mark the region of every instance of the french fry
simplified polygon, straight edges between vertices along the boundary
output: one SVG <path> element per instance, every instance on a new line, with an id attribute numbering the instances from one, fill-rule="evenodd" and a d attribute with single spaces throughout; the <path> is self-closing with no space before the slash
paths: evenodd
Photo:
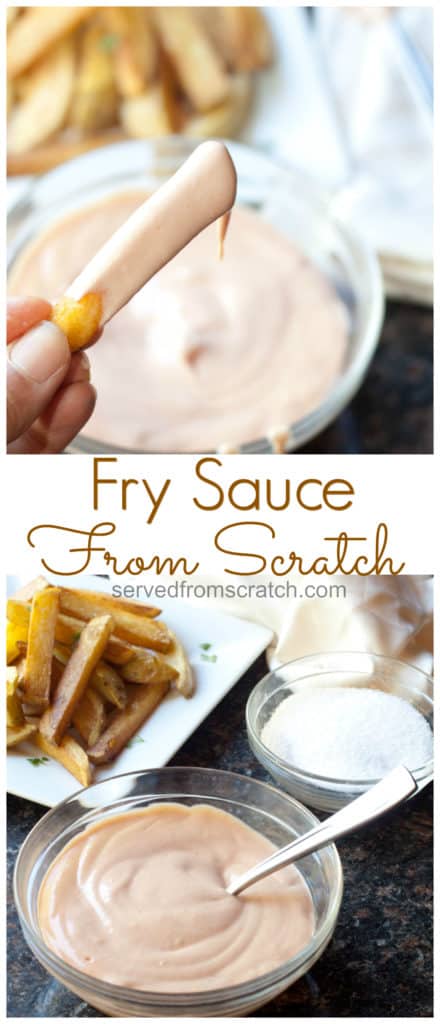
<path id="1" fill-rule="evenodd" d="M 26 603 L 15 598 L 8 598 L 6 609 L 7 618 L 12 624 L 23 627 L 27 630 L 29 626 L 31 607 L 31 603 Z"/>
<path id="2" fill-rule="evenodd" d="M 9 116 L 13 108 L 17 98 L 16 93 L 15 87 L 13 82 L 7 82 L 7 115 Z"/>
<path id="3" fill-rule="evenodd" d="M 169 682 L 164 682 L 154 686 L 147 686 L 131 685 L 127 687 L 127 705 L 125 709 L 116 711 L 111 714 L 106 729 L 96 744 L 88 750 L 88 755 L 93 764 L 102 764 L 113 760 L 161 702 L 169 689 Z"/>
<path id="4" fill-rule="evenodd" d="M 12 663 L 22 654 L 21 647 L 23 643 L 27 646 L 28 626 L 21 626 L 8 621 L 6 631 L 6 656 L 8 666 Z"/>
<path id="5" fill-rule="evenodd" d="M 100 660 L 90 676 L 89 685 L 108 702 L 119 708 L 125 707 L 127 698 L 124 682 L 113 666 Z M 53 684 L 59 681 L 63 668 L 67 663 L 71 654 L 68 649 L 57 646 L 54 650 L 54 662 L 52 672 L 52 680 Z M 129 648 L 131 658 L 133 655 L 133 649 Z M 103 653 L 106 654 L 108 645 Z"/>
<path id="6" fill-rule="evenodd" d="M 138 615 L 142 616 L 146 616 L 150 618 L 157 618 L 160 614 L 162 610 L 157 607 L 135 600 L 122 597 L 114 597 L 111 595 L 104 594 L 99 596 L 106 598 L 106 606 L 109 608 L 119 607 Z"/>
<path id="7" fill-rule="evenodd" d="M 158 58 L 158 50 L 157 41 L 152 28 L 148 12 L 145 8 L 134 8 L 111 7 L 104 9 L 103 16 L 107 30 L 115 41 L 112 52 L 114 77 L 119 94 L 127 99 L 140 94 L 153 79 L 157 68 Z"/>
<path id="8" fill-rule="evenodd" d="M 111 636 L 106 647 L 104 654 L 104 660 L 114 665 L 119 666 L 127 663 L 132 658 L 132 649 L 131 645 L 115 636 Z"/>
<path id="9" fill-rule="evenodd" d="M 36 712 L 42 711 L 48 706 L 50 695 L 52 660 L 54 646 L 56 622 L 58 614 L 59 596 L 59 588 L 51 587 L 39 591 L 33 596 L 27 639 L 27 647 L 23 678 L 20 687 L 21 697 L 25 703 L 32 706 Z"/>
<path id="10" fill-rule="evenodd" d="M 160 608 L 127 599 L 113 596 L 104 592 L 99 592 L 78 589 L 62 588 L 63 603 L 74 605 L 76 610 L 70 613 L 76 618 L 86 618 L 86 615 L 79 614 L 76 609 L 82 605 L 88 609 L 87 617 L 90 618 L 90 608 L 97 608 L 96 614 L 106 613 L 113 615 L 122 610 L 142 617 L 155 618 L 160 614 Z"/>
<path id="11" fill-rule="evenodd" d="M 149 86 L 148 90 L 139 95 L 124 100 L 121 104 L 119 110 L 121 122 L 128 135 L 133 138 L 152 138 L 173 133 L 173 124 L 169 114 L 165 93 L 161 82 Z"/>
<path id="12" fill-rule="evenodd" d="M 40 721 L 40 732 L 51 742 L 59 744 L 71 721 L 76 708 L 87 687 L 91 674 L 101 658 L 113 626 L 112 617 L 104 615 L 92 619 L 84 628 L 77 644 L 66 666 L 55 692 L 51 706 L 47 708 Z"/>
<path id="13" fill-rule="evenodd" d="M 216 40 L 224 57 L 234 70 L 241 71 L 253 71 L 265 68 L 270 65 L 273 59 L 273 47 L 271 35 L 265 16 L 259 8 L 251 7 L 239 7 L 231 6 L 218 9 L 216 18 L 211 23 Z"/>
<path id="14" fill-rule="evenodd" d="M 105 32 L 98 22 L 86 26 L 81 41 L 81 49 L 70 115 L 70 122 L 85 133 L 108 127 L 114 122 L 116 111 L 116 91 L 113 70 L 113 56 L 106 47 L 106 39 Z"/>
<path id="15" fill-rule="evenodd" d="M 92 782 L 92 769 L 87 754 L 76 740 L 69 735 L 64 735 L 59 745 L 52 742 L 38 730 L 32 740 L 44 754 L 57 761 L 63 765 L 79 782 L 83 787 L 87 787 Z"/>
<path id="16" fill-rule="evenodd" d="M 56 641 L 60 644 L 69 646 L 77 642 L 85 625 L 85 621 L 69 616 L 62 614 L 58 616 L 55 635 Z M 133 649 L 129 644 L 111 635 L 104 651 L 104 659 L 118 665 L 124 664 L 130 660 L 133 656 Z"/>
<path id="17" fill-rule="evenodd" d="M 78 300 L 67 297 L 63 297 L 54 304 L 52 312 L 51 319 L 65 334 L 71 351 L 79 350 L 91 342 L 100 329 L 102 314 L 102 297 L 93 293 L 88 293 Z"/>
<path id="18" fill-rule="evenodd" d="M 104 729 L 106 719 L 105 704 L 103 698 L 94 690 L 89 686 L 83 695 L 74 712 L 72 720 L 73 724 L 84 741 L 87 746 L 93 746 L 98 740 Z"/>
<path id="19" fill-rule="evenodd" d="M 19 12 L 19 8 L 14 6 L 7 6 L 7 29 L 9 30 L 13 22 L 16 18 Z"/>
<path id="20" fill-rule="evenodd" d="M 223 102 L 229 94 L 229 78 L 222 61 L 198 19 L 195 11 L 184 7 L 173 8 L 163 7 L 154 7 L 154 23 L 158 31 L 162 46 L 175 69 L 182 88 L 196 110 L 203 112 Z"/>
<path id="21" fill-rule="evenodd" d="M 166 681 L 170 682 L 178 677 L 178 672 L 169 662 L 170 654 L 166 660 L 161 656 L 157 656 L 146 650 L 139 649 L 131 660 L 126 665 L 121 667 L 120 672 L 123 679 L 129 683 L 144 684 L 156 684 Z"/>
<path id="22" fill-rule="evenodd" d="M 238 134 L 249 112 L 253 95 L 253 82 L 250 74 L 244 73 L 230 76 L 230 94 L 223 103 L 204 113 L 190 115 L 183 124 L 183 134 L 196 138 L 232 137 Z"/>
<path id="23" fill-rule="evenodd" d="M 193 671 L 184 649 L 180 641 L 174 633 L 172 633 L 173 644 L 172 651 L 163 656 L 163 660 L 173 667 L 177 674 L 174 684 L 175 689 L 186 698 L 190 698 L 195 693 L 195 679 Z"/>
<path id="24" fill-rule="evenodd" d="M 7 726 L 7 747 L 17 746 L 16 745 L 31 738 L 35 741 L 35 735 L 37 731 L 37 725 L 30 723 L 24 723 L 24 724 L 13 726 Z"/>
<path id="25" fill-rule="evenodd" d="M 29 90 L 25 99 L 13 108 L 8 119 L 8 152 L 17 155 L 35 147 L 52 136 L 64 125 L 72 95 L 75 75 L 75 60 L 73 42 L 67 41 L 60 44 L 32 71 L 32 86 Z"/>
<path id="26" fill-rule="evenodd" d="M 100 661 L 94 670 L 90 677 L 90 686 L 107 701 L 113 705 L 121 709 L 126 706 L 127 699 L 125 685 L 118 672 L 110 665 L 104 661 Z"/>
<path id="27" fill-rule="evenodd" d="M 62 611 L 74 617 L 86 620 L 101 614 L 110 614 L 114 621 L 113 633 L 121 639 L 142 647 L 148 647 L 161 652 L 165 652 L 171 649 L 172 643 L 167 626 L 163 622 L 157 621 L 149 617 L 139 615 L 127 610 L 119 605 L 118 600 L 106 594 L 63 588 L 60 592 L 60 607 Z"/>
<path id="28" fill-rule="evenodd" d="M 21 726 L 24 722 L 24 716 L 20 700 L 17 691 L 19 680 L 19 672 L 16 666 L 8 667 L 6 672 L 7 694 L 7 706 L 6 710 L 7 726 L 12 727 Z"/>
<path id="29" fill-rule="evenodd" d="M 8 33 L 7 46 L 7 61 L 8 75 L 11 79 L 20 74 L 44 54 L 58 41 L 67 35 L 82 21 L 89 16 L 92 8 L 86 7 L 27 7 L 20 18 L 16 19 Z"/>

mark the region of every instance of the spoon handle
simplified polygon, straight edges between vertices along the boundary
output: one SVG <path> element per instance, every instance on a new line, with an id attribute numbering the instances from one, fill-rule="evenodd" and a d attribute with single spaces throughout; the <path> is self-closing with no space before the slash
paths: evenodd
<path id="1" fill-rule="evenodd" d="M 242 875 L 232 880 L 227 889 L 228 894 L 236 895 L 259 880 L 287 865 L 303 857 L 312 853 L 371 821 L 397 805 L 417 790 L 417 785 L 412 775 L 404 766 L 400 766 L 385 776 L 381 781 L 310 831 L 276 852 Z"/>

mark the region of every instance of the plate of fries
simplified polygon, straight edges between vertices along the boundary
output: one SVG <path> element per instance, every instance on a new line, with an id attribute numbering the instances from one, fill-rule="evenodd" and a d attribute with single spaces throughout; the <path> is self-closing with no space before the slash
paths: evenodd
<path id="1" fill-rule="evenodd" d="M 24 585 L 14 578 L 13 593 L 7 600 L 7 713 L 8 791 L 51 807 L 83 786 L 125 772 L 163 766 L 269 644 L 272 635 L 269 629 L 205 608 L 168 598 L 163 608 L 112 595 L 110 582 L 98 577 L 74 587 L 64 587 L 41 576 Z"/>
<path id="2" fill-rule="evenodd" d="M 193 137 L 236 137 L 245 123 L 252 106 L 256 79 L 274 60 L 272 35 L 264 12 L 259 7 L 7 7 L 8 167 L 9 174 L 37 174 L 92 148 L 127 138 L 149 138 L 179 133 Z"/>

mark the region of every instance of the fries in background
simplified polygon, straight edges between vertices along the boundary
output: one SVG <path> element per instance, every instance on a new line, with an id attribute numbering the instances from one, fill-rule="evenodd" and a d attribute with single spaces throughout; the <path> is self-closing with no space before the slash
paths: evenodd
<path id="1" fill-rule="evenodd" d="M 28 740 L 62 765 L 83 785 L 89 785 L 93 775 L 93 764 L 107 763 L 117 756 L 138 729 L 152 714 L 172 687 L 187 698 L 194 692 L 194 681 L 189 663 L 181 643 L 159 616 L 158 608 L 99 592 L 53 587 L 40 577 L 23 588 L 7 602 L 7 644 L 8 666 L 6 670 L 7 745 L 12 748 Z"/>
<path id="2" fill-rule="evenodd" d="M 7 24 L 8 104 L 8 173 L 37 173 L 94 147 L 128 137 L 149 138 L 176 132 L 200 137 L 237 136 L 249 112 L 254 89 L 254 76 L 273 62 L 272 40 L 263 11 L 250 7 L 213 8 L 157 7 L 37 7 L 9 8 Z"/>

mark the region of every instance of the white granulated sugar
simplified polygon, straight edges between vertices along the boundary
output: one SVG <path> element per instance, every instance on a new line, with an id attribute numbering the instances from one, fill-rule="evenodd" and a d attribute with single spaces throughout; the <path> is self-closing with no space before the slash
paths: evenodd
<path id="1" fill-rule="evenodd" d="M 359 780 L 379 778 L 402 763 L 411 770 L 421 766 L 433 755 L 433 735 L 429 724 L 420 712 L 405 700 L 388 693 L 368 688 L 338 687 L 314 687 L 309 690 L 290 695 L 276 709 L 262 730 L 262 742 L 276 755 L 298 769 L 331 778 Z"/>

